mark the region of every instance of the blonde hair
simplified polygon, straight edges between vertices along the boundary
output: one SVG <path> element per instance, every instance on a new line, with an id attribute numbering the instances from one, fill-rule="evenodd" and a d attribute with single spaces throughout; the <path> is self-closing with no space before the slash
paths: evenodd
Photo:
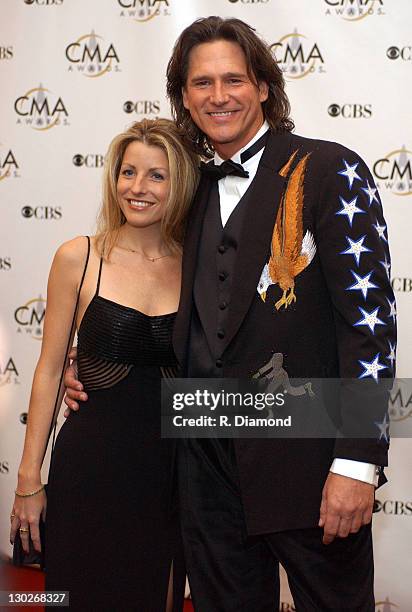
<path id="1" fill-rule="evenodd" d="M 180 250 L 183 241 L 186 217 L 197 186 L 199 174 L 198 169 L 199 160 L 174 122 L 165 118 L 153 119 L 145 119 L 134 123 L 124 132 L 116 136 L 110 144 L 106 158 L 103 176 L 103 201 L 98 216 L 96 242 L 98 253 L 107 259 L 116 242 L 119 230 L 126 220 L 117 200 L 117 182 L 125 150 L 130 143 L 138 141 L 150 146 L 156 146 L 164 151 L 168 159 L 170 180 L 170 190 L 161 224 L 162 237 L 166 245 L 174 252 Z"/>

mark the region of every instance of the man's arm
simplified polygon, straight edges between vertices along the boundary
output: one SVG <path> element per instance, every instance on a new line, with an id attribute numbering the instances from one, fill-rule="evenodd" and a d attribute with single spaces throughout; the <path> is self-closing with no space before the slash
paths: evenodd
<path id="1" fill-rule="evenodd" d="M 63 402 L 69 407 L 65 409 L 64 416 L 68 417 L 70 413 L 70 410 L 77 411 L 79 408 L 79 402 L 88 400 L 87 394 L 83 390 L 83 384 L 78 380 L 77 375 L 76 361 L 77 357 L 77 349 L 73 347 L 69 354 L 69 359 L 71 360 L 71 364 L 66 369 L 64 379 L 64 384 L 66 388 L 66 394 Z"/>
<path id="2" fill-rule="evenodd" d="M 386 228 L 379 196 L 371 174 L 365 164 L 355 153 L 342 148 L 342 154 L 336 158 L 322 184 L 319 202 L 317 231 L 319 255 L 333 306 L 339 357 L 340 378 L 351 379 L 374 378 L 378 385 L 381 378 L 394 376 L 393 363 L 388 357 L 396 339 L 393 292 L 390 283 L 390 260 Z M 335 459 L 323 490 L 319 524 L 324 528 L 324 542 L 329 544 L 336 536 L 344 537 L 371 521 L 377 466 L 387 465 L 388 441 L 378 436 L 374 439 L 339 438 L 335 445 Z M 360 397 L 355 398 L 356 390 L 343 388 L 341 408 L 343 422 L 356 422 L 356 412 L 362 404 Z M 384 415 L 387 409 L 387 389 L 383 388 L 376 406 L 376 415 Z"/>

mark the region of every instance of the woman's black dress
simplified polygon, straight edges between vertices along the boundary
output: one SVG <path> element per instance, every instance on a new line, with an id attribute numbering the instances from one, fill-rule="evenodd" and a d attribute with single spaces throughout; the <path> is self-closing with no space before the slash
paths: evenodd
<path id="1" fill-rule="evenodd" d="M 174 612 L 182 610 L 182 592 L 184 584 L 184 568 L 173 496 L 174 442 L 160 437 L 160 377 L 171 375 L 175 362 L 171 341 L 175 313 L 158 316 L 148 316 L 134 309 L 118 304 L 99 295 L 101 261 L 96 292 L 85 313 L 78 333 L 78 356 L 79 378 L 88 394 L 88 402 L 82 403 L 79 412 L 72 412 L 62 427 L 57 438 L 49 479 L 46 530 L 46 590 L 69 590 L 70 610 L 164 612 L 170 569 L 173 562 L 174 578 Z"/>

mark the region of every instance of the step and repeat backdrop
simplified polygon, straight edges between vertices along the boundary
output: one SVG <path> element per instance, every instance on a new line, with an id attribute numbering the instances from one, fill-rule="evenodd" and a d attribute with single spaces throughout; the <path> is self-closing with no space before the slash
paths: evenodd
<path id="1" fill-rule="evenodd" d="M 408 351 L 412 337 L 412 254 L 410 241 L 412 216 L 412 136 L 410 102 L 412 95 L 412 6 L 410 0 L 0 0 L 0 207 L 0 275 L 1 293 L 0 336 L 0 552 L 9 556 L 9 515 L 25 431 L 30 386 L 41 343 L 48 272 L 53 254 L 60 243 L 76 235 L 92 233 L 100 198 L 101 174 L 105 152 L 112 137 L 132 122 L 145 117 L 171 116 L 165 93 L 165 69 L 173 44 L 180 31 L 198 17 L 210 15 L 233 16 L 247 21 L 266 39 L 286 78 L 297 134 L 341 142 L 361 154 L 371 169 L 384 203 L 392 256 L 391 278 L 397 301 L 399 331 L 398 352 L 398 376 L 408 377 L 411 370 Z M 411 569 L 412 517 L 412 446 L 409 439 L 393 439 L 388 484 L 378 490 L 374 520 L 377 610 L 384 612 L 412 609 Z M 412 417 L 412 396 L 401 386 L 392 400 L 391 419 L 405 422 Z M 283 575 L 281 610 L 295 610 Z"/>

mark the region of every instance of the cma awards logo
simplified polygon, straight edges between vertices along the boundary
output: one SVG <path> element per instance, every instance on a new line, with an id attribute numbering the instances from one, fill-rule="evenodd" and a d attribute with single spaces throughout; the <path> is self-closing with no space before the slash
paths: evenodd
<path id="1" fill-rule="evenodd" d="M 379 601 L 375 603 L 375 612 L 394 612 L 394 610 L 400 608 L 396 604 L 390 601 L 388 597 L 386 597 L 384 601 Z"/>
<path id="2" fill-rule="evenodd" d="M 82 73 L 85 77 L 94 78 L 99 77 L 109 72 L 114 71 L 119 72 L 119 58 L 115 48 L 112 43 L 108 44 L 104 43 L 104 39 L 93 31 L 89 34 L 83 35 L 74 42 L 67 46 L 65 52 L 67 60 L 70 62 L 68 69 L 69 72 L 75 70 Z"/>
<path id="3" fill-rule="evenodd" d="M 373 166 L 373 172 L 377 180 L 377 187 L 389 190 L 392 194 L 402 196 L 407 196 L 412 194 L 412 151 L 407 149 L 403 146 L 402 148 L 392 151 L 375 162 Z"/>
<path id="4" fill-rule="evenodd" d="M 294 32 L 286 35 L 270 46 L 273 55 L 276 61 L 285 75 L 293 79 L 299 79 L 314 73 L 322 73 L 326 72 L 324 65 L 324 59 L 320 50 L 316 42 L 310 41 L 302 34 L 298 33 L 295 28 Z"/>
<path id="5" fill-rule="evenodd" d="M 397 379 L 389 396 L 389 409 L 390 421 L 395 422 L 404 421 L 409 418 L 412 418 L 412 388 L 410 382 L 408 385 L 408 379 Z"/>
<path id="6" fill-rule="evenodd" d="M 328 113 L 331 117 L 335 118 L 339 117 L 345 119 L 367 119 L 372 117 L 372 104 L 345 103 L 340 105 L 333 102 L 328 108 Z"/>
<path id="7" fill-rule="evenodd" d="M 72 159 L 73 164 L 77 167 L 96 168 L 103 168 L 105 159 L 103 154 L 87 153 L 89 154 L 75 154 Z"/>
<path id="8" fill-rule="evenodd" d="M 18 325 L 17 329 L 17 333 L 24 333 L 30 335 L 31 338 L 38 340 L 42 340 L 43 336 L 43 327 L 46 305 L 46 300 L 40 296 L 37 298 L 32 299 L 15 310 L 14 317 L 15 321 Z"/>
<path id="9" fill-rule="evenodd" d="M 125 113 L 129 114 L 134 113 L 144 115 L 158 115 L 160 112 L 160 104 L 159 100 L 139 100 L 135 102 L 128 100 L 123 105 L 123 109 Z"/>
<path id="10" fill-rule="evenodd" d="M 49 90 L 45 88 L 40 84 L 39 87 L 28 90 L 26 93 L 16 99 L 14 106 L 15 111 L 18 115 L 17 124 L 23 124 L 28 125 L 34 129 L 44 131 L 60 125 L 68 125 L 68 113 L 62 98 L 56 96 Z"/>
<path id="11" fill-rule="evenodd" d="M 384 15 L 384 0 L 324 0 L 327 7 L 325 14 L 328 15 L 336 15 L 348 21 L 359 21 L 372 15 Z"/>
<path id="12" fill-rule="evenodd" d="M 18 172 L 19 166 L 15 155 L 11 149 L 2 149 L 1 144 L 0 145 L 0 181 L 11 177 L 15 178 L 19 178 L 20 176 Z"/>
<path id="13" fill-rule="evenodd" d="M 12 384 L 19 384 L 19 373 L 12 357 L 10 357 L 3 362 L 0 359 L 0 387 Z"/>
<path id="14" fill-rule="evenodd" d="M 133 18 L 135 21 L 143 23 L 161 15 L 166 16 L 170 16 L 170 2 L 173 0 L 117 0 L 118 5 L 123 9 L 128 9 L 120 11 L 120 16 Z"/>

